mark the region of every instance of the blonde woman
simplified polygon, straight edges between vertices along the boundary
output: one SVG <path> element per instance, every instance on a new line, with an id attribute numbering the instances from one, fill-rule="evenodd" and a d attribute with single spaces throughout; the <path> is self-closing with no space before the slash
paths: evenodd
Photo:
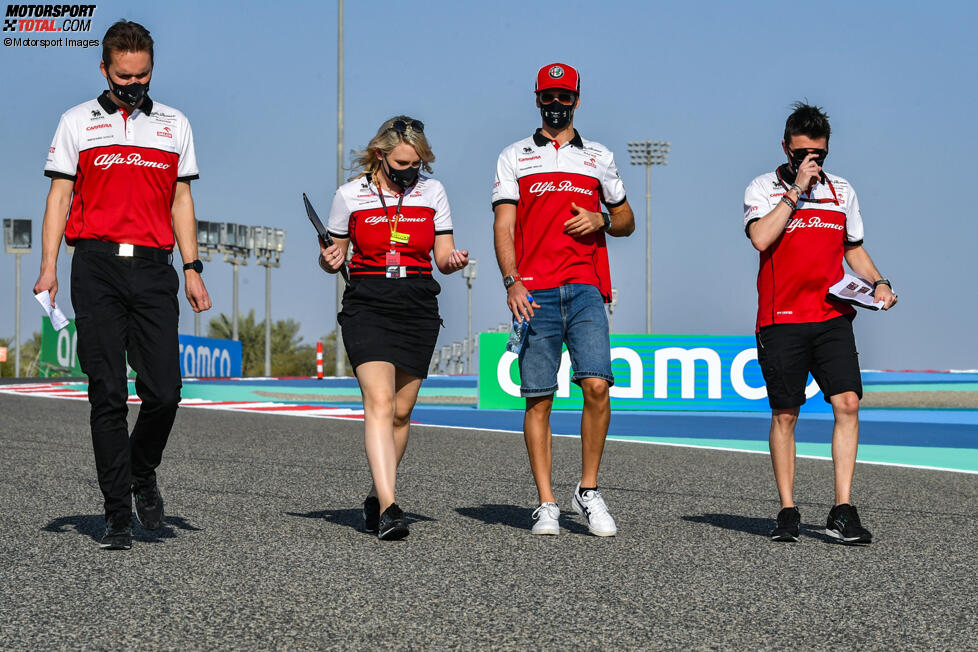
<path id="1" fill-rule="evenodd" d="M 468 251 L 455 249 L 449 204 L 442 183 L 419 172 L 430 172 L 435 157 L 425 137 L 423 123 L 407 116 L 398 116 L 384 122 L 366 148 L 354 161 L 360 173 L 336 191 L 326 227 L 335 243 L 328 247 L 320 241 L 320 266 L 328 272 L 337 272 L 346 258 L 349 245 L 353 243 L 349 283 L 343 297 L 343 309 L 338 315 L 346 350 L 359 383 L 364 406 L 365 447 L 373 484 L 363 506 L 364 528 L 384 540 L 402 539 L 410 532 L 403 512 L 395 502 L 396 470 L 407 446 L 411 414 L 422 382 L 428 370 L 441 323 L 436 299 L 441 287 L 432 277 L 432 261 L 444 275 L 454 272 L 468 265 Z"/>

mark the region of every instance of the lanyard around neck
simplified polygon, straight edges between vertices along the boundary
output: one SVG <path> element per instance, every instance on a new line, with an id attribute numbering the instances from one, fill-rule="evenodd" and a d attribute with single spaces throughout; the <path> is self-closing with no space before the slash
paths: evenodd
<path id="1" fill-rule="evenodd" d="M 390 229 L 391 234 L 395 233 L 401 216 L 401 209 L 404 196 L 403 192 L 399 195 L 396 209 L 393 218 L 388 214 L 387 204 L 384 199 L 384 190 L 381 184 L 380 185 L 375 178 L 375 184 L 377 185 L 378 195 L 383 208 L 385 216 L 388 220 L 388 224 Z"/>

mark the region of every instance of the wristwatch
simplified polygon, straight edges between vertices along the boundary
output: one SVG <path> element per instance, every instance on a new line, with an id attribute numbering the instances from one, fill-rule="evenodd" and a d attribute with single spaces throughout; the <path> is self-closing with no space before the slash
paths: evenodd
<path id="1" fill-rule="evenodd" d="M 879 285 L 887 285 L 892 291 L 892 285 L 889 280 L 884 278 L 876 281 L 873 283 L 873 287 L 874 291 Z"/>
<path id="2" fill-rule="evenodd" d="M 610 214 L 602 212 L 601 214 L 603 218 L 604 222 L 602 229 L 606 231 L 611 227 L 612 222 Z"/>
<path id="3" fill-rule="evenodd" d="M 186 271 L 192 270 L 198 273 L 198 274 L 202 273 L 203 267 L 202 262 L 198 259 L 191 262 L 183 264 L 183 270 Z"/>
<path id="4" fill-rule="evenodd" d="M 522 281 L 518 275 L 506 275 L 503 279 L 504 286 L 507 290 L 518 281 Z"/>

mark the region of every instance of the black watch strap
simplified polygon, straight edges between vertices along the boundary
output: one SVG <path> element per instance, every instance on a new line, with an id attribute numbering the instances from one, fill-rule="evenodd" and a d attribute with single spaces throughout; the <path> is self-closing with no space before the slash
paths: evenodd
<path id="1" fill-rule="evenodd" d="M 198 259 L 191 262 L 183 264 L 183 270 L 186 271 L 192 270 L 198 273 L 198 274 L 202 273 L 203 267 L 202 262 Z"/>
<path id="2" fill-rule="evenodd" d="M 603 217 L 604 223 L 602 228 L 606 231 L 611 227 L 612 222 L 611 217 L 609 213 L 601 213 L 602 217 Z"/>
<path id="3" fill-rule="evenodd" d="M 887 285 L 892 291 L 892 285 L 889 280 L 884 278 L 876 281 L 873 283 L 873 287 L 874 291 L 879 285 Z"/>

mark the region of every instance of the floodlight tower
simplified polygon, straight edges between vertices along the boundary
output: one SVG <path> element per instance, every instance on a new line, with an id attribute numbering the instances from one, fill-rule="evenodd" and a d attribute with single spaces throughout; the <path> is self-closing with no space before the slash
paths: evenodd
<path id="1" fill-rule="evenodd" d="M 28 219 L 3 219 L 3 226 L 5 247 L 6 253 L 15 255 L 15 334 L 14 373 L 15 377 L 20 377 L 21 341 L 21 255 L 30 254 L 32 249 L 32 221 Z"/>
<path id="2" fill-rule="evenodd" d="M 666 141 L 646 141 L 631 141 L 627 145 L 632 165 L 641 165 L 646 167 L 646 327 L 646 334 L 652 334 L 652 258 L 651 251 L 652 245 L 651 222 L 651 195 L 650 191 L 651 169 L 652 165 L 667 165 L 670 143 Z"/>
<path id="3" fill-rule="evenodd" d="M 271 227 L 253 227 L 252 231 L 254 247 L 258 266 L 264 266 L 266 270 L 265 325 L 265 365 L 264 376 L 271 376 L 271 332 L 272 328 L 271 315 L 271 269 L 280 267 L 280 257 L 284 250 L 285 230 Z"/>
<path id="4" fill-rule="evenodd" d="M 465 349 L 466 363 L 465 373 L 472 374 L 472 356 L 474 347 L 473 332 L 472 301 L 473 303 L 473 283 L 477 275 L 477 260 L 472 259 L 465 268 L 462 269 L 462 277 L 466 280 L 467 286 L 467 336 Z"/>
<path id="5" fill-rule="evenodd" d="M 451 364 L 450 360 L 452 352 L 452 348 L 449 344 L 441 347 L 441 354 L 440 356 L 442 368 L 443 368 L 445 373 L 450 373 L 450 369 L 449 365 Z"/>
<path id="6" fill-rule="evenodd" d="M 211 253 L 217 252 L 219 244 L 219 235 L 220 223 L 198 220 L 197 227 L 198 258 L 204 262 L 212 262 Z M 194 312 L 194 335 L 200 338 L 200 312 Z"/>
<path id="7" fill-rule="evenodd" d="M 251 250 L 250 237 L 248 227 L 234 223 L 222 223 L 220 233 L 220 250 L 224 255 L 224 261 L 232 264 L 233 274 L 232 305 L 232 339 L 239 340 L 238 329 L 238 271 L 239 265 L 247 265 Z"/>

